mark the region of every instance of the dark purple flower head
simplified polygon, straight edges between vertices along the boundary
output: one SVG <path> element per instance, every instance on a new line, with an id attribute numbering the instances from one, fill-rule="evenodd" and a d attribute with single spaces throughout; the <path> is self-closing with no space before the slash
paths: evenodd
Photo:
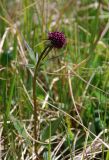
<path id="1" fill-rule="evenodd" d="M 53 45 L 53 47 L 57 48 L 61 48 L 65 45 L 66 41 L 65 35 L 61 32 L 54 31 L 56 32 L 52 32 L 48 33 L 48 40 L 50 40 L 52 45 Z"/>

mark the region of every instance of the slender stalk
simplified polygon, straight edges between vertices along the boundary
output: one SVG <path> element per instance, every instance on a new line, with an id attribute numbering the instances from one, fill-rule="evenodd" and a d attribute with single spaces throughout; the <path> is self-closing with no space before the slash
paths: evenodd
<path id="1" fill-rule="evenodd" d="M 36 81 L 37 75 L 41 60 L 43 60 L 48 54 L 53 47 L 54 46 L 47 46 L 43 51 L 39 57 L 38 61 L 35 67 L 34 75 L 33 80 L 33 96 L 34 110 L 34 137 L 37 141 L 38 139 L 38 133 L 39 129 L 38 118 L 39 111 L 38 104 L 36 96 Z M 34 145 L 35 149 L 35 153 L 37 156 L 38 158 L 37 149 L 37 144 L 35 141 L 35 147 Z"/>

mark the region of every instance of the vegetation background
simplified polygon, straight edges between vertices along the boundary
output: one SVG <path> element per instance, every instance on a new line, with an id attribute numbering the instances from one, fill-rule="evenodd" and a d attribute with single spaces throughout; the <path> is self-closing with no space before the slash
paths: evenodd
<path id="1" fill-rule="evenodd" d="M 49 32 L 58 30 L 64 32 L 67 42 L 66 46 L 62 49 L 58 50 L 54 49 L 43 62 L 40 68 L 37 79 L 37 97 L 40 109 L 39 117 L 40 127 L 40 141 L 38 147 L 38 154 L 45 160 L 98 160 L 109 160 L 109 0 L 56 0 L 1 0 L 0 3 L 0 159 L 9 160 L 35 160 L 34 147 L 33 116 L 33 109 L 32 80 L 34 72 L 34 67 L 37 61 L 38 56 L 44 48 L 47 37 Z"/>

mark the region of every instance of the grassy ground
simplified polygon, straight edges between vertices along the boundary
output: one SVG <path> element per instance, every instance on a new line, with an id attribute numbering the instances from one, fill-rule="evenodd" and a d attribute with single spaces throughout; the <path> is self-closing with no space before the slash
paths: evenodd
<path id="1" fill-rule="evenodd" d="M 44 48 L 48 33 L 48 32 L 57 30 L 64 32 L 67 40 L 67 44 L 63 49 L 57 50 L 56 49 L 52 50 L 47 58 L 43 61 L 38 73 L 36 91 L 39 110 L 39 120 L 40 126 L 39 133 L 40 137 L 37 143 L 37 149 L 40 159 L 47 160 L 102 160 L 109 160 L 109 4 L 108 0 L 62 0 L 58 1 L 48 0 L 1 0 L 0 3 L 0 158 L 6 160 L 35 160 L 34 145 L 34 128 L 32 82 L 34 73 L 34 69 L 38 56 Z"/>

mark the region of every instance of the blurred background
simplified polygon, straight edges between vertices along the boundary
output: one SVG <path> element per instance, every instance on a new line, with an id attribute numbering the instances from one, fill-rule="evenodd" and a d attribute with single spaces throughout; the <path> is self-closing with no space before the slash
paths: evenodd
<path id="1" fill-rule="evenodd" d="M 49 32 L 55 31 L 59 31 L 64 33 L 67 41 L 66 45 L 61 49 L 53 49 L 45 60 L 41 64 L 37 78 L 37 97 L 40 110 L 39 114 L 40 130 L 40 142 L 38 146 L 38 153 L 42 158 L 44 160 L 96 160 L 109 160 L 109 0 L 59 0 L 5 0 L 1 0 L 0 3 L 0 159 L 9 160 L 35 160 L 34 146 L 33 119 L 33 108 L 32 81 L 34 73 L 34 68 L 37 61 L 38 57 L 45 47 Z"/>

